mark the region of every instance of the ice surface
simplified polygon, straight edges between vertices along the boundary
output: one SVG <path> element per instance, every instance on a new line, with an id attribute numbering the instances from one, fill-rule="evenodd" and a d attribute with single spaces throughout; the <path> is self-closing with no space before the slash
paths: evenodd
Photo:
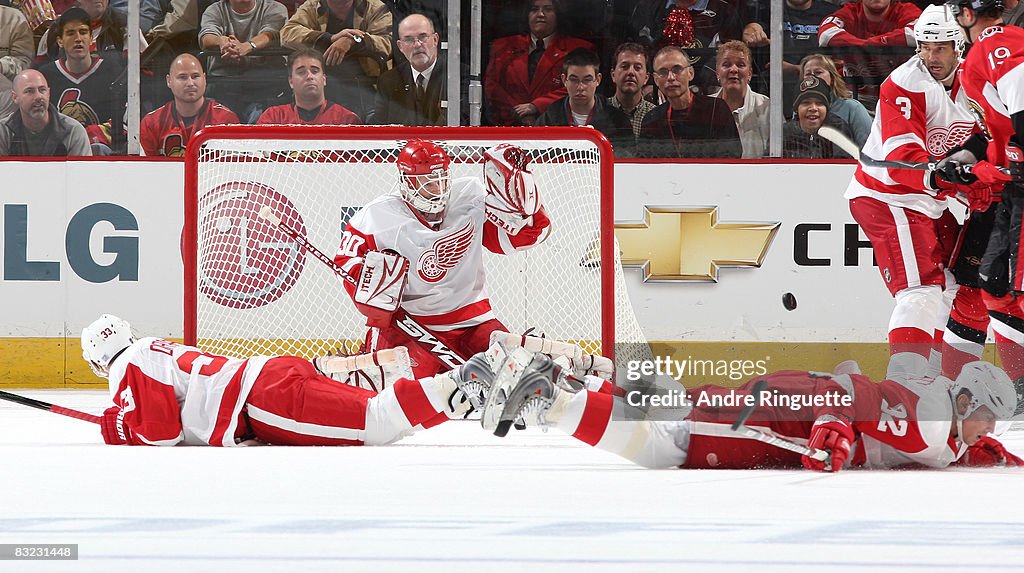
<path id="1" fill-rule="evenodd" d="M 97 425 L 0 401 L 0 543 L 78 543 L 79 562 L 1 562 L 0 571 L 389 571 L 418 572 L 673 571 L 979 571 L 1024 570 L 1024 470 L 992 468 L 933 471 L 851 471 L 829 476 L 803 471 L 720 471 L 644 470 L 555 431 L 514 432 L 504 440 L 485 434 L 475 422 L 451 422 L 392 446 L 377 448 L 164 448 L 103 446 Z M 98 413 L 108 401 L 104 391 L 20 391 L 27 396 Z M 1012 430 L 1001 438 L 1013 452 L 1024 454 L 1024 431 Z"/>

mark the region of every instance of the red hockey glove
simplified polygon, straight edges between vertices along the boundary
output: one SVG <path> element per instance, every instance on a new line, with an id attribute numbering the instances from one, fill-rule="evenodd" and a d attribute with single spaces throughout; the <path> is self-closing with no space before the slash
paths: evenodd
<path id="1" fill-rule="evenodd" d="M 1021 458 L 1007 451 L 999 441 L 987 435 L 968 448 L 965 454 L 959 463 L 966 466 L 979 467 L 1004 466 L 1023 466 L 1024 462 Z"/>
<path id="2" fill-rule="evenodd" d="M 122 409 L 117 406 L 112 406 L 105 410 L 101 418 L 101 432 L 105 443 L 111 445 L 121 445 L 129 443 L 126 438 L 129 430 L 123 426 L 123 419 L 121 424 L 118 423 L 118 417 Z M 117 431 L 120 424 L 122 432 Z"/>
<path id="3" fill-rule="evenodd" d="M 825 461 L 820 461 L 807 456 L 802 456 L 801 461 L 804 467 L 816 471 L 823 471 L 836 472 L 841 469 L 850 455 L 850 448 L 854 438 L 854 432 L 850 423 L 830 415 L 818 417 L 812 428 L 808 444 L 808 447 L 829 451 L 831 456 Z"/>
<path id="4" fill-rule="evenodd" d="M 982 212 L 987 211 L 992 204 L 1000 201 L 1002 185 L 998 186 L 980 186 L 976 185 L 968 188 L 967 195 L 968 206 L 970 210 Z"/>
<path id="5" fill-rule="evenodd" d="M 1007 182 L 1011 181 L 1012 177 L 987 161 L 983 160 L 970 167 L 969 173 L 977 178 L 977 182 L 987 186 L 997 187 L 1001 190 L 1002 186 Z M 972 186 L 976 184 L 972 182 Z"/>

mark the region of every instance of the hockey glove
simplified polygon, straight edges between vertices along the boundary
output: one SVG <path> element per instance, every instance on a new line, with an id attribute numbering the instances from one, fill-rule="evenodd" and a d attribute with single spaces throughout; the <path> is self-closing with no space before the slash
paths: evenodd
<path id="1" fill-rule="evenodd" d="M 1021 458 L 1007 451 L 999 441 L 987 435 L 968 448 L 963 458 L 959 461 L 960 465 L 976 467 L 1007 466 L 1023 466 L 1024 462 Z"/>
<path id="2" fill-rule="evenodd" d="M 809 448 L 820 449 L 830 452 L 829 458 L 825 461 L 820 461 L 807 456 L 802 456 L 801 461 L 804 467 L 816 471 L 824 471 L 835 472 L 840 471 L 850 455 L 850 448 L 854 438 L 854 431 L 849 422 L 830 415 L 825 415 L 818 418 L 813 425 L 808 442 Z"/>
<path id="3" fill-rule="evenodd" d="M 502 144 L 484 152 L 485 164 L 485 176 L 488 194 L 485 203 L 485 214 L 488 221 L 514 236 L 523 228 L 532 224 L 532 216 L 542 209 L 542 205 L 533 175 L 526 169 L 530 160 L 522 149 L 508 144 Z"/>
<path id="4" fill-rule="evenodd" d="M 373 251 L 368 251 L 364 256 L 362 267 L 354 296 L 354 300 L 357 310 L 366 316 L 368 326 L 380 328 L 389 325 L 393 315 L 400 305 L 405 284 L 409 261 L 396 253 L 388 253 Z"/>
<path id="5" fill-rule="evenodd" d="M 110 445 L 123 445 L 128 443 L 127 437 L 130 432 L 128 428 L 123 426 L 123 419 L 118 419 L 121 412 L 121 408 L 117 406 L 112 406 L 105 410 L 101 418 L 101 431 L 104 442 Z"/>
<path id="6" fill-rule="evenodd" d="M 969 171 L 969 175 L 964 178 L 969 180 L 971 175 L 975 179 L 971 183 L 972 185 L 981 184 L 988 186 L 1001 188 L 1007 182 L 1011 181 L 1012 177 L 987 161 L 983 160 L 972 166 Z"/>

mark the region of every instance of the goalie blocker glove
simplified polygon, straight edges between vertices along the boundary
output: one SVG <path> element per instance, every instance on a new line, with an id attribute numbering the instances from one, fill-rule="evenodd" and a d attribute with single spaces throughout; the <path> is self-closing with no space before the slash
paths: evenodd
<path id="1" fill-rule="evenodd" d="M 357 309 L 367 317 L 367 326 L 382 328 L 391 323 L 393 315 L 400 305 L 405 284 L 409 263 L 407 259 L 396 253 L 369 251 L 365 254 L 353 299 Z"/>
<path id="2" fill-rule="evenodd" d="M 524 228 L 533 224 L 533 216 L 543 208 L 533 175 L 527 168 L 530 159 L 521 148 L 508 144 L 501 144 L 484 152 L 485 165 L 484 170 L 488 194 L 485 201 L 485 215 L 488 221 L 500 228 L 510 235 L 515 236 Z"/>

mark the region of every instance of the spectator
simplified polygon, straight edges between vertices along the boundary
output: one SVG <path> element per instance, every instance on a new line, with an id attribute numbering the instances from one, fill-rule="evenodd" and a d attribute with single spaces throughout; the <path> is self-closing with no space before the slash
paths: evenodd
<path id="1" fill-rule="evenodd" d="M 856 97 L 872 109 L 877 101 L 877 88 L 889 73 L 908 59 L 911 53 L 886 51 L 880 48 L 891 47 L 914 46 L 913 33 L 913 24 L 921 13 L 921 9 L 911 3 L 894 0 L 856 0 L 843 6 L 832 15 L 823 20 L 818 33 L 820 47 L 851 47 L 873 49 L 871 54 L 852 54 L 844 58 L 845 75 L 862 79 L 866 86 L 855 86 Z"/>
<path id="2" fill-rule="evenodd" d="M 652 51 L 668 46 L 697 49 L 712 48 L 722 42 L 741 39 L 745 18 L 741 0 L 648 0 L 638 0 L 628 19 L 626 40 L 638 42 Z M 694 67 L 692 84 L 707 95 L 715 85 L 715 72 L 707 57 L 695 55 L 690 58 L 690 64 Z"/>
<path id="3" fill-rule="evenodd" d="M 406 61 L 397 67 L 382 74 L 378 86 L 375 108 L 369 123 L 384 124 L 398 124 L 414 126 L 425 125 L 445 125 L 447 119 L 441 106 L 442 95 L 447 78 L 445 62 L 437 60 L 439 38 L 430 19 L 421 14 L 411 14 L 403 19 L 398 25 L 398 47 Z"/>
<path id="4" fill-rule="evenodd" d="M 594 48 L 589 42 L 556 34 L 562 10 L 561 0 L 530 0 L 528 18 L 529 34 L 499 38 L 491 46 L 491 57 L 484 76 L 485 109 L 489 123 L 496 125 L 533 125 L 554 101 L 565 96 L 567 92 L 560 79 L 563 58 L 576 48 Z"/>
<path id="5" fill-rule="evenodd" d="M 1020 27 L 1024 27 L 1024 3 L 1022 3 L 1018 0 L 1005 0 L 1004 5 L 1003 20 L 1005 24 L 1012 25 Z"/>
<path id="6" fill-rule="evenodd" d="M 203 50 L 220 50 L 220 56 L 208 58 L 208 67 L 213 95 L 230 109 L 238 110 L 245 123 L 253 123 L 276 97 L 285 91 L 284 57 L 251 55 L 258 50 L 279 44 L 279 33 L 288 18 L 285 6 L 273 0 L 218 0 L 203 13 L 198 37 Z"/>
<path id="7" fill-rule="evenodd" d="M 578 126 L 589 125 L 603 133 L 613 145 L 616 157 L 629 157 L 633 155 L 635 139 L 630 121 L 622 110 L 604 104 L 595 94 L 601 82 L 600 61 L 596 53 L 589 49 L 579 48 L 569 53 L 563 61 L 562 81 L 568 92 L 567 96 L 556 101 L 539 117 L 536 126 Z"/>
<path id="8" fill-rule="evenodd" d="M 160 39 L 167 41 L 173 41 L 186 35 L 191 42 L 195 37 L 194 33 L 198 29 L 200 17 L 197 0 L 159 0 L 164 11 L 149 30 L 146 37 L 153 41 Z"/>
<path id="9" fill-rule="evenodd" d="M 185 52 L 174 59 L 165 81 L 173 96 L 173 100 L 142 118 L 140 126 L 140 142 L 145 156 L 184 157 L 187 144 L 194 132 L 208 125 L 237 124 L 240 120 L 234 112 L 211 98 L 206 97 L 206 75 L 198 58 Z"/>
<path id="10" fill-rule="evenodd" d="M 322 52 L 327 71 L 329 97 L 365 118 L 374 105 L 376 81 L 386 68 L 391 55 L 392 29 L 392 14 L 380 0 L 307 0 L 296 11 L 281 31 L 281 43 L 288 48 L 314 48 Z"/>
<path id="11" fill-rule="evenodd" d="M 63 12 L 51 30 L 60 49 L 60 56 L 58 60 L 46 63 L 39 67 L 40 73 L 46 78 L 50 95 L 50 102 L 62 114 L 77 120 L 82 124 L 90 138 L 94 155 L 110 155 L 112 142 L 111 133 L 115 130 L 121 130 L 126 93 L 118 94 L 114 84 L 123 69 L 118 64 L 92 55 L 90 48 L 92 43 L 90 17 L 86 11 L 76 6 Z"/>
<path id="12" fill-rule="evenodd" d="M 17 109 L 12 100 L 13 79 L 25 69 L 31 66 L 33 55 L 33 37 L 32 32 L 26 19 L 20 10 L 6 6 L 0 6 L 0 121 L 4 120 Z"/>
<path id="13" fill-rule="evenodd" d="M 140 29 L 143 34 L 148 34 L 154 25 L 163 19 L 164 11 L 162 4 L 162 0 L 139 0 L 139 11 Z M 112 11 L 120 15 L 126 23 L 128 12 L 129 0 L 109 0 L 109 6 Z"/>
<path id="14" fill-rule="evenodd" d="M 831 142 L 818 136 L 817 132 L 824 125 L 830 125 L 849 135 L 848 126 L 828 114 L 828 107 L 831 100 L 829 86 L 814 76 L 803 80 L 799 86 L 794 105 L 796 116 L 784 125 L 783 142 L 784 157 L 821 159 L 844 158 L 850 157 Z"/>
<path id="15" fill-rule="evenodd" d="M 725 43 L 718 48 L 716 58 L 717 79 L 721 88 L 713 95 L 723 100 L 731 111 L 738 130 L 743 150 L 742 158 L 762 158 L 768 150 L 769 134 L 769 98 L 752 90 L 749 85 L 752 75 L 750 48 L 742 42 L 733 40 Z"/>
<path id="16" fill-rule="evenodd" d="M 802 77 L 799 63 L 804 56 L 819 50 L 818 32 L 821 22 L 839 8 L 838 4 L 823 0 L 784 0 L 782 26 L 783 36 L 783 60 L 782 64 L 783 82 L 783 109 L 792 109 L 791 99 Z M 744 27 L 743 40 L 749 47 L 763 47 L 769 44 L 770 39 L 766 32 L 770 27 L 770 1 L 761 0 L 753 3 L 753 13 L 748 15 L 749 23 Z"/>
<path id="17" fill-rule="evenodd" d="M 654 59 L 655 82 L 667 101 L 649 112 L 645 117 L 638 142 L 639 155 L 647 157 L 742 157 L 742 147 L 736 125 L 727 105 L 724 100 L 692 92 L 689 88 L 694 72 L 688 56 L 682 49 L 672 46 L 660 49 Z"/>
<path id="18" fill-rule="evenodd" d="M 13 100 L 19 111 L 0 124 L 0 156 L 91 156 L 91 150 L 85 129 L 79 122 L 60 113 L 49 101 L 49 89 L 44 76 L 36 70 L 28 69 L 16 76 L 13 83 Z"/>
<path id="19" fill-rule="evenodd" d="M 90 50 L 93 55 L 116 63 L 123 68 L 126 61 L 124 55 L 127 34 L 125 17 L 109 8 L 109 0 L 77 0 L 74 5 L 81 8 L 89 15 L 93 41 Z M 55 33 L 52 27 L 41 36 L 36 53 L 37 62 L 53 61 L 57 59 L 59 48 L 56 42 Z M 140 40 L 140 51 L 144 51 L 148 45 L 143 36 Z"/>
<path id="20" fill-rule="evenodd" d="M 825 82 L 830 88 L 831 98 L 829 104 L 829 113 L 848 125 L 851 131 L 851 138 L 862 148 L 871 130 L 872 118 L 863 104 L 856 99 L 852 99 L 852 95 L 843 78 L 839 73 L 836 66 L 830 57 L 822 54 L 811 54 L 800 61 L 801 78 L 813 76 Z"/>
<path id="21" fill-rule="evenodd" d="M 638 137 L 644 118 L 648 112 L 657 106 L 643 97 L 643 89 L 649 82 L 648 60 L 646 52 L 642 46 L 636 43 L 623 43 L 617 47 L 614 57 L 614 66 L 611 72 L 612 81 L 615 86 L 615 94 L 607 99 L 608 107 L 621 109 L 630 121 L 635 137 Z"/>
<path id="22" fill-rule="evenodd" d="M 339 125 L 359 124 L 360 120 L 354 113 L 342 106 L 327 100 L 325 94 L 327 80 L 324 65 L 323 55 L 312 49 L 298 49 L 288 57 L 288 81 L 294 95 L 294 103 L 276 106 L 267 109 L 258 120 L 257 124 L 306 124 Z"/>

